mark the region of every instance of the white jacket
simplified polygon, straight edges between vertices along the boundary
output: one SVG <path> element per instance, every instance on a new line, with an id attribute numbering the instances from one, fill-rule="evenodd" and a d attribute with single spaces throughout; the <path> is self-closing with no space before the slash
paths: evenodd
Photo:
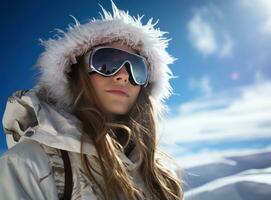
<path id="1" fill-rule="evenodd" d="M 9 98 L 3 118 L 3 123 L 5 131 L 7 135 L 7 141 L 9 149 L 0 159 L 0 199 L 7 200 L 31 199 L 40 200 L 45 199 L 52 200 L 57 199 L 63 194 L 64 178 L 64 173 L 63 162 L 61 158 L 59 149 L 68 150 L 69 156 L 71 162 L 73 177 L 73 186 L 72 199 L 85 199 L 92 200 L 101 199 L 101 194 L 95 185 L 87 181 L 83 171 L 80 159 L 80 133 L 77 127 L 81 125 L 78 120 L 72 115 L 66 112 L 56 110 L 55 108 L 37 98 L 34 91 L 31 90 L 27 91 L 18 91 Z M 138 171 L 138 167 L 141 162 L 135 147 L 127 158 L 125 154 L 119 152 L 119 155 L 127 167 L 136 184 L 148 195 L 145 190 L 144 183 Z M 89 141 L 83 150 L 88 156 L 96 171 L 100 170 L 94 159 L 97 154 L 95 148 Z M 94 175 L 98 181 L 102 181 L 101 177 L 96 172 Z M 19 141 L 14 141 L 19 138 Z"/>

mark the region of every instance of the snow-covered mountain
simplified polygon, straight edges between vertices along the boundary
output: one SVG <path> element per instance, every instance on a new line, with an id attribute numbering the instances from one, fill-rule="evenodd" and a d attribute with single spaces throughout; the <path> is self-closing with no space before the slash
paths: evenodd
<path id="1" fill-rule="evenodd" d="M 185 183 L 185 200 L 271 200 L 271 152 L 263 152 L 249 155 L 228 157 L 223 160 L 214 163 L 191 167 L 184 170 L 183 175 Z"/>

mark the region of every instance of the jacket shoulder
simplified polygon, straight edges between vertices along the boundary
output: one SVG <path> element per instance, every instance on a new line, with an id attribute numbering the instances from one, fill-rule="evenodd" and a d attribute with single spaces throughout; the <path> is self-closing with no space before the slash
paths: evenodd
<path id="1" fill-rule="evenodd" d="M 0 157 L 0 180 L 1 178 L 0 187 L 0 193 L 4 195 L 5 199 L 50 199 L 54 200 L 58 198 L 51 170 L 48 162 L 48 158 L 46 154 L 43 150 L 41 146 L 38 142 L 29 140 L 24 140 L 14 146 L 5 153 Z"/>
<path id="2" fill-rule="evenodd" d="M 3 159 L 7 159 L 11 162 L 16 162 L 16 159 L 19 159 L 29 166 L 36 174 L 38 176 L 42 176 L 43 174 L 47 174 L 50 169 L 49 168 L 48 161 L 48 157 L 44 150 L 43 149 L 40 143 L 37 142 L 32 140 L 23 140 L 15 145 L 6 152 L 1 156 L 1 160 Z"/>

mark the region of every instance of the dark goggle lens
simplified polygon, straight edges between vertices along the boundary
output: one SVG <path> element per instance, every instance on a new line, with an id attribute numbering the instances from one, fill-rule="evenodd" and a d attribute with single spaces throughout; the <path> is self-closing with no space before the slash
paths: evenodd
<path id="1" fill-rule="evenodd" d="M 135 83 L 135 84 L 142 85 L 146 83 L 148 75 L 148 70 L 143 58 L 139 56 L 123 51 L 119 49 L 111 48 L 100 48 L 95 51 L 91 57 L 90 64 L 99 72 L 103 75 L 108 76 L 115 74 L 120 68 L 128 62 L 130 67 L 129 72 L 130 72 L 130 76 L 132 76 Z"/>

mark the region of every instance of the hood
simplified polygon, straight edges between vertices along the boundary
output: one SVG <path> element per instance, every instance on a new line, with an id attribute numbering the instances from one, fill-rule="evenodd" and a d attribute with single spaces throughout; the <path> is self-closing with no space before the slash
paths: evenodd
<path id="1" fill-rule="evenodd" d="M 65 144 L 73 144 L 73 149 L 68 149 L 71 151 L 78 152 L 78 144 L 80 144 L 80 140 L 81 134 L 79 130 L 81 125 L 79 120 L 75 116 L 70 114 L 66 112 L 61 111 L 43 101 L 40 101 L 34 90 L 20 90 L 13 93 L 8 99 L 2 121 L 4 130 L 7 136 L 7 142 L 8 148 L 10 148 L 19 142 L 23 138 L 27 138 L 37 140 L 43 144 L 57 148 L 68 150 Z"/>
<path id="2" fill-rule="evenodd" d="M 150 72 L 150 79 L 149 81 L 152 85 L 152 89 L 151 94 L 156 103 L 156 109 L 158 114 L 162 114 L 165 109 L 164 101 L 171 95 L 172 91 L 169 80 L 173 75 L 168 65 L 172 63 L 175 59 L 166 51 L 169 39 L 163 37 L 167 32 L 160 31 L 160 29 L 154 27 L 158 22 L 153 23 L 151 18 L 146 24 L 142 24 L 141 20 L 144 16 L 139 16 L 135 17 L 131 16 L 126 12 L 118 9 L 112 0 L 112 14 L 101 6 L 102 10 L 101 19 L 91 19 L 88 23 L 82 24 L 73 17 L 75 24 L 69 26 L 66 32 L 56 28 L 57 33 L 56 38 L 52 38 L 45 41 L 40 39 L 41 43 L 45 48 L 44 52 L 40 55 L 35 65 L 40 69 L 40 76 L 37 85 L 33 88 L 37 91 L 41 90 L 45 88 L 48 96 L 56 101 L 56 107 L 67 109 L 71 108 L 72 97 L 68 87 L 68 81 L 66 73 L 71 71 L 70 65 L 77 63 L 76 57 L 85 53 L 92 47 L 101 44 L 109 43 L 119 40 L 124 42 L 139 52 L 144 56 L 149 64 Z"/>
<path id="3" fill-rule="evenodd" d="M 34 90 L 20 90 L 13 93 L 8 99 L 2 121 L 8 148 L 12 147 L 18 143 L 26 139 L 34 140 L 42 144 L 55 148 L 77 153 L 80 153 L 81 143 L 81 122 L 73 115 L 62 110 L 57 110 L 56 107 L 49 104 L 39 99 Z M 142 161 L 136 146 L 129 155 L 129 158 L 123 152 L 117 152 L 121 160 L 127 164 L 129 170 L 136 170 Z M 82 153 L 94 156 L 98 156 L 95 147 L 92 142 L 89 140 L 84 142 Z"/>

